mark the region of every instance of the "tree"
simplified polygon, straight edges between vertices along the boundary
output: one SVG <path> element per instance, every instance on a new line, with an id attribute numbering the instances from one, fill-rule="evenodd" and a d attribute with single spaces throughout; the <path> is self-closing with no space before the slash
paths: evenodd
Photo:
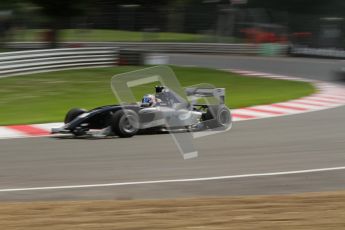
<path id="1" fill-rule="evenodd" d="M 248 0 L 248 7 L 254 7 L 286 11 L 293 14 L 295 13 L 300 14 L 324 14 L 343 15 L 345 8 L 345 4 L 343 0 L 326 0 L 328 1 L 322 0 L 278 0 Z"/>
<path id="2" fill-rule="evenodd" d="M 50 30 L 49 38 L 51 47 L 56 47 L 58 40 L 58 31 L 67 25 L 72 16 L 76 16 L 80 14 L 84 11 L 86 4 L 90 1 L 76 0 L 28 0 L 39 7 L 42 14 L 46 17 L 48 22 L 48 26 Z"/>

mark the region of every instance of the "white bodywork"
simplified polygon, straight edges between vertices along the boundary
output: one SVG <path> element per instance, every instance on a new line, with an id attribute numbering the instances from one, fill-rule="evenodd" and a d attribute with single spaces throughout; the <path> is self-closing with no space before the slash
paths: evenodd
<path id="1" fill-rule="evenodd" d="M 178 127 L 184 127 L 194 125 L 200 122 L 201 117 L 203 113 L 196 111 L 192 111 L 184 108 L 180 109 L 177 109 L 169 107 L 162 106 L 156 106 L 158 107 L 147 108 L 140 110 L 139 113 L 140 116 L 154 116 L 150 121 L 140 123 L 142 129 L 160 126 L 166 126 L 171 128 Z"/>

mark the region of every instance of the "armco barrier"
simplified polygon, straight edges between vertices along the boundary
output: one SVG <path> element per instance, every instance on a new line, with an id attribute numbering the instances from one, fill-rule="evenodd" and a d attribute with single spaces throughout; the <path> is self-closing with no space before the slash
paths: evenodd
<path id="1" fill-rule="evenodd" d="M 275 44 L 274 50 L 269 47 L 263 50 L 263 45 L 253 44 L 230 44 L 208 43 L 182 43 L 140 42 L 95 42 L 61 43 L 62 48 L 56 49 L 36 49 L 47 47 L 47 43 L 33 42 L 16 42 L 7 44 L 7 48 L 24 49 L 34 49 L 36 50 L 9 52 L 0 53 L 0 78 L 3 77 L 33 73 L 53 71 L 65 69 L 79 68 L 102 67 L 110 66 L 118 64 L 131 64 L 135 63 L 140 64 L 147 63 L 143 60 L 153 53 L 180 53 L 233 54 L 256 55 L 275 55 L 284 54 L 287 47 L 283 45 Z M 136 60 L 136 56 L 140 56 L 142 60 Z M 135 55 L 122 55 L 120 54 L 130 53 Z M 65 48 L 67 47 L 77 47 L 75 48 Z"/>
<path id="2" fill-rule="evenodd" d="M 312 57 L 328 58 L 341 59 L 345 59 L 345 50 L 343 49 L 322 49 L 318 48 L 298 47 L 294 47 L 292 46 L 289 51 L 289 54 L 293 56 Z"/>
<path id="3" fill-rule="evenodd" d="M 118 49 L 114 47 L 86 47 L 82 48 L 73 48 L 51 49 L 24 51 L 10 52 L 0 53 L 0 78 L 8 76 L 32 73 L 43 72 L 62 69 L 81 68 L 109 66 L 117 64 L 118 54 Z"/>
<path id="4" fill-rule="evenodd" d="M 151 43 L 148 42 L 144 43 L 113 43 L 113 45 L 118 47 L 122 49 L 137 49 L 144 50 L 148 52 L 153 52 L 174 53 L 212 53 L 235 54 L 245 54 L 254 55 L 258 54 L 259 46 L 254 44 L 229 44 L 207 43 Z M 97 43 L 92 45 L 98 45 Z"/>
<path id="5" fill-rule="evenodd" d="M 63 42 L 59 44 L 62 47 L 117 47 L 121 49 L 132 49 L 143 50 L 147 52 L 179 53 L 194 53 L 235 54 L 256 55 L 260 55 L 262 50 L 262 44 L 251 44 L 243 43 L 239 44 L 237 43 L 233 44 L 223 43 L 181 43 L 159 42 Z M 7 48 L 18 49 L 32 49 L 43 48 L 47 47 L 48 43 L 36 42 L 13 42 L 7 44 Z M 279 46 L 279 53 L 275 53 L 275 55 L 286 54 L 287 49 L 287 45 L 275 44 L 275 46 Z"/>

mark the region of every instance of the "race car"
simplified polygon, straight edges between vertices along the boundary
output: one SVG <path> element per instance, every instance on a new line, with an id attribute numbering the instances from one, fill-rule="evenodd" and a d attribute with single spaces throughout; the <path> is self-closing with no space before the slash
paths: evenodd
<path id="1" fill-rule="evenodd" d="M 64 121 L 65 125 L 60 128 L 56 128 L 52 129 L 52 133 L 72 134 L 76 136 L 82 136 L 91 134 L 91 130 L 108 130 L 107 136 L 117 136 L 125 138 L 131 137 L 139 133 L 181 130 L 184 131 L 198 131 L 212 129 L 226 129 L 232 125 L 232 119 L 230 110 L 224 105 L 225 97 L 225 88 L 186 88 L 185 91 L 188 101 L 173 91 L 166 87 L 162 86 L 155 86 L 155 96 L 158 102 L 153 105 L 148 103 L 143 99 L 140 103 L 132 104 L 109 105 L 95 108 L 88 111 L 78 108 L 71 109 L 66 115 Z M 199 103 L 203 97 L 205 102 L 208 98 L 212 98 L 211 103 Z"/>

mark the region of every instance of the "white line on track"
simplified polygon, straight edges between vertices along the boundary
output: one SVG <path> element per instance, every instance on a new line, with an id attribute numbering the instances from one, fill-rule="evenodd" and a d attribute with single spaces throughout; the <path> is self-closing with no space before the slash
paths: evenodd
<path id="1" fill-rule="evenodd" d="M 181 179 L 159 180 L 144 181 L 130 182 L 123 182 L 113 183 L 97 184 L 77 185 L 59 186 L 37 187 L 18 188 L 14 188 L 0 189 L 0 193 L 11 192 L 29 191 L 50 190 L 76 189 L 90 188 L 105 187 L 110 187 L 132 185 L 154 184 L 167 183 L 194 182 L 203 181 L 221 180 L 228 179 L 248 178 L 255 177 L 278 176 L 285 175 L 289 175 L 310 173 L 334 171 L 345 170 L 345 166 L 338 167 L 322 168 L 315 169 L 311 169 L 292 171 L 286 171 L 263 173 L 234 175 L 213 177 L 194 178 L 186 179 Z"/>

